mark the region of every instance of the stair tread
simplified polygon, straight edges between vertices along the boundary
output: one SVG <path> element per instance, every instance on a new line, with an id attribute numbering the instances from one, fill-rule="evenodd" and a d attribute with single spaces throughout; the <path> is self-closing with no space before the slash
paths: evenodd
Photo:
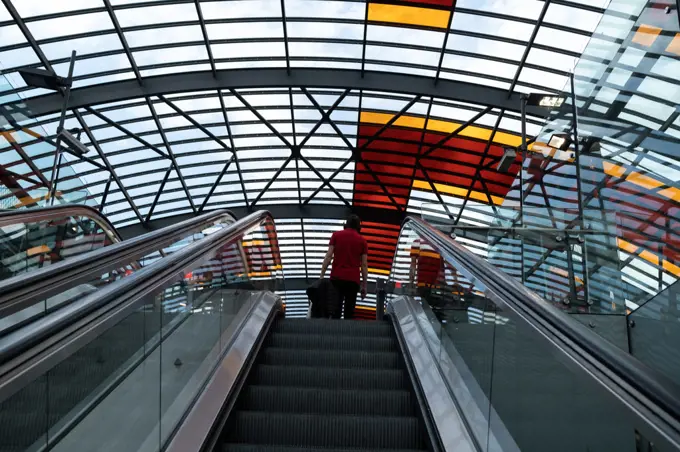
<path id="1" fill-rule="evenodd" d="M 281 332 L 273 332 L 268 339 L 267 346 L 274 347 L 293 347 L 300 349 L 349 350 L 382 351 L 399 351 L 399 344 L 393 337 L 377 336 L 362 336 L 315 334 Z"/>
<path id="2" fill-rule="evenodd" d="M 397 448 L 418 449 L 423 447 L 423 430 L 417 417 L 359 416 L 349 415 L 305 414 L 237 411 L 234 416 L 232 425 L 227 434 L 227 442 L 311 447 L 326 446 L 345 448 L 359 447 L 382 448 Z"/>
<path id="3" fill-rule="evenodd" d="M 407 389 L 411 386 L 408 377 L 403 370 L 395 369 L 374 369 L 370 370 L 342 368 L 333 368 L 306 366 L 285 366 L 261 364 L 254 369 L 253 378 L 253 383 L 278 386 L 299 386 L 341 388 L 350 389 L 354 388 L 361 389 Z"/>
<path id="4" fill-rule="evenodd" d="M 328 319 L 281 319 L 273 327 L 274 332 L 284 332 L 310 334 L 310 333 L 323 335 L 344 336 L 342 335 L 358 337 L 364 336 L 391 337 L 392 333 L 391 325 L 386 322 L 350 320 L 346 320 L 340 321 Z"/>
<path id="5" fill-rule="evenodd" d="M 271 329 L 224 428 L 221 440 L 221 450 L 241 452 L 346 452 L 362 450 L 379 450 L 405 452 L 427 450 L 427 437 L 412 390 L 412 383 L 404 367 L 402 354 L 391 324 L 383 322 L 347 321 L 323 319 L 279 319 Z"/>
<path id="6" fill-rule="evenodd" d="M 240 409 L 245 411 L 250 410 L 258 411 L 312 414 L 367 415 L 374 416 L 415 416 L 415 404 L 410 391 L 402 390 L 366 390 L 268 386 L 252 385 L 243 389 Z"/>
<path id="7" fill-rule="evenodd" d="M 308 366 L 341 369 L 345 368 L 358 369 L 401 369 L 401 360 L 399 354 L 395 352 L 385 352 L 342 350 L 301 350 L 293 348 L 269 347 L 262 351 L 262 363 L 274 365 L 297 366 Z"/>
<path id="8" fill-rule="evenodd" d="M 223 451 L 226 452 L 232 451 L 239 452 L 300 452 L 300 447 L 295 447 L 276 445 L 264 445 L 250 444 L 228 443 L 223 445 Z M 362 449 L 350 448 L 351 449 L 342 448 L 305 447 L 307 448 L 301 449 L 305 452 L 357 452 Z M 428 449 L 379 449 L 386 452 L 419 452 Z"/>

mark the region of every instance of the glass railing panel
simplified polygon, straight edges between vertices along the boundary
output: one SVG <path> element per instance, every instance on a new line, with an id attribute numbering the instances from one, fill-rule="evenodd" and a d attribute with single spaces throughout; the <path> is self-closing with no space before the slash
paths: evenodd
<path id="1" fill-rule="evenodd" d="M 446 374 L 456 378 L 448 378 L 449 387 L 482 450 L 488 451 L 507 450 L 537 451 L 552 450 L 576 451 L 599 450 L 635 451 L 637 431 L 647 428 L 632 410 L 555 345 L 546 335 L 527 321 L 526 314 L 507 305 L 502 295 L 486 287 L 442 245 L 441 236 L 438 242 L 432 242 L 416 229 L 411 221 L 403 227 L 392 273 L 395 291 L 392 297 L 409 294 L 422 302 L 425 320 L 436 319 L 440 325 L 430 329 L 437 337 L 431 350 L 438 355 Z M 578 319 L 592 328 L 609 328 L 602 319 L 626 320 L 624 316 L 587 314 Z M 508 247 L 502 256 L 511 268 L 518 268 L 513 245 Z M 447 372 L 447 367 L 453 367 L 456 372 Z M 520 240 L 512 235 L 509 240 Z M 434 272 L 423 274 L 423 269 Z"/>
<path id="2" fill-rule="evenodd" d="M 416 319 L 425 333 L 429 348 L 442 364 L 455 374 L 455 381 L 450 388 L 468 418 L 472 420 L 469 424 L 478 442 L 487 451 L 490 414 L 490 399 L 493 356 L 494 322 L 489 320 L 496 308 L 484 298 L 484 290 L 466 272 L 462 272 L 448 262 L 431 242 L 419 235 L 412 227 L 412 223 L 406 223 L 401 232 L 390 277 L 394 290 L 390 297 L 410 295 L 422 304 L 425 316 Z"/>
<path id="3" fill-rule="evenodd" d="M 651 367 L 665 374 L 675 381 L 680 381 L 680 333 L 680 282 L 676 282 L 649 300 L 629 315 L 630 352 L 637 358 Z"/>
<path id="4" fill-rule="evenodd" d="M 74 256 L 86 253 L 114 243 L 115 238 L 107 234 L 103 227 L 92 219 L 84 216 L 72 216 L 66 215 L 53 218 L 47 221 L 13 224 L 0 227 L 0 279 L 3 279 L 36 270 Z"/>
<path id="5" fill-rule="evenodd" d="M 112 283 L 132 274 L 140 268 L 135 261 L 126 265 L 122 265 L 117 269 L 91 277 L 89 281 L 73 285 L 54 295 L 8 315 L 0 314 L 0 340 L 5 340 L 12 335 L 21 335 L 21 329 L 49 314 L 79 301 L 88 295 L 98 291 Z"/>
<path id="6" fill-rule="evenodd" d="M 39 385 L 39 379 L 0 403 L 2 413 L 15 414 L 16 420 L 3 427 L 11 428 L 14 422 L 23 422 L 20 415 L 27 406 L 37 416 L 48 413 L 42 429 L 37 418 L 32 436 L 15 449 L 8 449 L 10 437 L 0 437 L 0 450 L 27 450 L 40 442 L 57 451 L 84 450 L 124 450 L 159 451 L 171 437 L 185 413 L 199 394 L 230 342 L 228 338 L 235 330 L 238 318 L 262 289 L 283 290 L 278 246 L 272 221 L 267 220 L 178 272 L 142 299 L 131 303 L 124 314 L 95 339 L 83 346 L 45 374 L 47 388 L 36 386 L 29 395 L 25 392 L 33 385 Z M 149 272 L 165 263 L 159 261 L 140 271 Z"/>
<path id="7" fill-rule="evenodd" d="M 233 219 L 229 216 L 226 215 L 216 220 L 212 225 L 206 227 L 202 230 L 193 232 L 188 234 L 184 237 L 176 242 L 144 257 L 139 260 L 139 264 L 142 266 L 147 266 L 162 258 L 182 249 L 186 246 L 229 226 L 233 223 Z"/>
<path id="8" fill-rule="evenodd" d="M 520 282 L 559 309 L 573 315 L 576 319 L 619 347 L 628 351 L 628 338 L 626 313 L 665 286 L 668 281 L 674 281 L 672 271 L 680 275 L 680 269 L 668 260 L 669 248 L 664 246 L 658 234 L 643 228 L 636 232 L 635 228 L 647 223 L 649 219 L 638 218 L 634 212 L 607 212 L 600 210 L 585 210 L 583 223 L 574 209 L 525 208 L 522 216 L 516 208 L 496 207 L 492 216 L 485 217 L 486 227 L 462 219 L 457 223 L 433 207 L 423 205 L 423 217 L 439 230 L 455 237 L 458 242 L 474 253 L 484 258 L 499 270 Z"/>
<path id="9" fill-rule="evenodd" d="M 0 317 L 0 337 L 47 314 L 68 305 L 89 294 L 97 291 L 111 283 L 131 274 L 143 266 L 148 265 L 183 248 L 188 245 L 220 230 L 233 223 L 233 219 L 229 216 L 222 216 L 212 224 L 199 231 L 189 232 L 186 237 L 160 250 L 151 253 L 115 271 L 93 277 L 90 281 L 69 287 L 60 293 L 20 311 L 4 317 Z"/>
<path id="10" fill-rule="evenodd" d="M 496 315 L 501 320 L 496 324 L 493 345 L 493 368 L 490 400 L 492 408 L 492 416 L 490 422 L 490 434 L 507 431 L 522 452 L 553 450 L 576 451 L 600 450 L 635 451 L 635 427 L 623 406 L 587 372 L 554 347 L 543 335 L 507 310 L 496 307 Z"/>

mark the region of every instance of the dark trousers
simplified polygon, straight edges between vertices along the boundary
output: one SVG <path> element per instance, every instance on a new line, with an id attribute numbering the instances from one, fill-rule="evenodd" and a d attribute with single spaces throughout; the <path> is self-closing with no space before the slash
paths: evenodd
<path id="1" fill-rule="evenodd" d="M 344 319 L 353 319 L 358 291 L 359 291 L 360 287 L 356 282 L 336 279 L 333 279 L 332 282 L 338 294 L 338 307 L 341 308 L 344 306 Z M 340 319 L 341 309 L 336 309 L 332 318 Z"/>

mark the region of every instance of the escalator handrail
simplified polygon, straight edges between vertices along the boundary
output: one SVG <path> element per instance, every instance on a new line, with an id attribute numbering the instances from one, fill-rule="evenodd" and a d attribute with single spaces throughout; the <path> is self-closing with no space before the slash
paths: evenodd
<path id="1" fill-rule="evenodd" d="M 87 296 L 80 301 L 79 305 L 70 309 L 66 308 L 28 327 L 29 331 L 21 335 L 18 340 L 3 344 L 0 354 L 0 363 L 6 363 L 12 358 L 10 365 L 5 365 L 0 376 L 0 394 L 4 393 L 8 385 L 24 385 L 31 381 L 31 372 L 40 367 L 36 364 L 35 360 L 48 361 L 56 364 L 69 354 L 63 353 L 65 345 L 63 341 L 77 341 L 90 332 L 87 323 L 93 315 L 93 321 L 100 321 L 103 315 L 98 309 L 109 305 L 114 311 L 128 300 L 141 300 L 152 292 L 177 276 L 179 272 L 214 253 L 222 247 L 240 237 L 267 220 L 273 221 L 272 215 L 267 211 L 257 211 L 210 235 L 185 247 L 163 259 L 158 261 Z M 52 343 L 48 350 L 32 351 L 30 347 L 39 346 L 49 339 Z M 42 358 L 36 355 L 42 353 Z M 68 330 L 75 327 L 75 331 Z"/>
<path id="2" fill-rule="evenodd" d="M 225 218 L 232 222 L 236 221 L 234 216 L 227 208 L 203 214 L 173 225 L 79 255 L 29 273 L 17 275 L 0 281 L 0 318 L 36 303 L 43 301 L 67 285 L 73 285 L 76 279 L 84 281 L 114 269 L 124 267 L 146 254 L 150 253 L 161 244 L 171 239 L 177 239 L 187 231 L 206 226 L 221 218 Z"/>
<path id="3" fill-rule="evenodd" d="M 122 241 L 122 237 L 107 217 L 101 214 L 98 210 L 86 205 L 80 205 L 72 204 L 26 209 L 21 209 L 0 212 L 0 228 L 9 225 L 24 223 L 36 223 L 42 221 L 48 221 L 57 217 L 73 217 L 80 216 L 89 218 L 95 221 L 104 231 L 114 243 Z"/>
<path id="4" fill-rule="evenodd" d="M 510 276 L 494 267 L 491 263 L 480 257 L 420 218 L 409 216 L 403 221 L 402 230 L 409 225 L 439 251 L 445 250 L 461 265 L 484 285 L 503 297 L 503 301 L 525 313 L 557 332 L 581 348 L 588 361 L 604 367 L 656 405 L 657 411 L 661 408 L 676 420 L 680 420 L 680 388 L 677 383 L 600 336 L 567 314 L 557 309 L 537 294 Z"/>

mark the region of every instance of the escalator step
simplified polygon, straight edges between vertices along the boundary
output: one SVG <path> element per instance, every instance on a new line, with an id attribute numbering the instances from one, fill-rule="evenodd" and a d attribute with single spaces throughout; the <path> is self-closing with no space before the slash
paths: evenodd
<path id="1" fill-rule="evenodd" d="M 300 448 L 296 447 L 263 445 L 239 444 L 229 443 L 231 444 L 224 444 L 222 450 L 225 452 L 300 452 Z M 333 449 L 317 447 L 305 447 L 303 452 L 357 452 L 358 449 L 333 448 Z M 418 452 L 418 450 L 394 449 L 380 449 L 387 452 Z"/>
<path id="2" fill-rule="evenodd" d="M 338 350 L 303 350 L 270 347 L 262 351 L 262 363 L 270 365 L 301 366 L 308 366 L 332 368 L 373 369 L 399 369 L 401 363 L 399 354 L 395 352 L 369 352 Z"/>
<path id="3" fill-rule="evenodd" d="M 345 320 L 341 321 L 326 319 L 281 319 L 274 327 L 273 331 L 279 333 L 315 334 L 336 336 L 341 335 L 347 335 L 355 337 L 365 336 L 378 337 L 392 337 L 392 332 L 391 325 L 386 322 L 371 321 Z"/>
<path id="4" fill-rule="evenodd" d="M 276 366 L 260 364 L 253 371 L 251 383 L 261 385 L 339 389 L 380 390 L 408 390 L 410 386 L 410 381 L 406 372 L 399 370 L 366 370 L 326 368 L 306 366 Z"/>
<path id="5" fill-rule="evenodd" d="M 356 337 L 352 336 L 312 334 L 274 333 L 269 336 L 267 345 L 274 347 L 291 348 L 295 348 L 299 350 L 317 349 L 332 350 L 353 350 L 376 351 L 399 351 L 399 346 L 397 341 L 391 337 Z"/>
<path id="6" fill-rule="evenodd" d="M 231 427 L 226 433 L 226 442 L 231 443 L 263 444 L 306 447 L 350 448 L 354 447 L 387 449 L 392 448 L 424 449 L 422 429 L 417 418 L 399 417 L 339 416 L 256 412 L 236 412 Z"/>
<path id="7" fill-rule="evenodd" d="M 241 409 L 253 411 L 313 414 L 358 415 L 383 416 L 415 416 L 415 408 L 411 393 L 407 391 L 371 391 L 350 389 L 346 390 L 266 386 L 249 386 L 241 393 L 239 401 Z"/>

